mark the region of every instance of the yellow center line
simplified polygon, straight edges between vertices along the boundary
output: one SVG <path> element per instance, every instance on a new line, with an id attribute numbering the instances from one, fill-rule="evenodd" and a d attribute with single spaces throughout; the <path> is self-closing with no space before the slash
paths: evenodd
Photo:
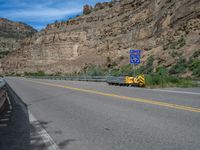
<path id="1" fill-rule="evenodd" d="M 117 95 L 115 94 L 106 93 L 93 90 L 84 89 L 80 88 L 77 88 L 69 86 L 63 85 L 53 84 L 45 82 L 35 81 L 31 80 L 27 80 L 34 83 L 38 83 L 43 85 L 47 85 L 49 86 L 62 88 L 78 91 L 82 92 L 95 94 L 109 97 L 113 97 L 118 99 L 122 99 L 130 101 L 138 102 L 142 103 L 155 105 L 160 106 L 172 108 L 182 110 L 194 112 L 200 112 L 200 108 L 198 108 L 187 106 L 181 105 L 170 103 L 163 102 L 151 100 L 139 98 L 130 97 Z"/>

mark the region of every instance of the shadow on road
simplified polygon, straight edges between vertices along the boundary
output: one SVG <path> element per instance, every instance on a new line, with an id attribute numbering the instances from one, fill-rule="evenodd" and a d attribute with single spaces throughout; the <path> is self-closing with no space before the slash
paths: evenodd
<path id="1" fill-rule="evenodd" d="M 41 126 L 45 127 L 48 123 L 49 122 L 43 122 L 39 123 L 38 121 L 36 122 L 31 122 L 30 124 L 29 118 L 29 114 L 28 110 L 27 105 L 22 102 L 21 100 L 11 88 L 7 84 L 7 91 L 12 105 L 12 109 L 8 108 L 7 106 L 2 114 L 1 112 L 0 119 L 0 150 L 45 150 L 47 145 L 45 144 L 44 144 L 43 140 L 39 134 L 38 135 L 37 126 Z"/>
<path id="2" fill-rule="evenodd" d="M 64 141 L 63 141 L 58 144 L 58 145 L 62 150 L 64 148 L 72 142 L 76 141 L 76 139 L 68 139 Z"/>

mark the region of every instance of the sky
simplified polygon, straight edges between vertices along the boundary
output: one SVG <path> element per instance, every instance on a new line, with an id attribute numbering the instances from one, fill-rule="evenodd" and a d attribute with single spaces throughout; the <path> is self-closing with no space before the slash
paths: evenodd
<path id="1" fill-rule="evenodd" d="M 35 29 L 40 30 L 43 28 L 45 28 L 47 24 L 55 22 L 55 20 L 61 21 L 62 20 L 66 20 L 79 14 L 82 14 L 84 4 L 88 4 L 93 6 L 98 2 L 107 2 L 112 0 L 0 0 L 0 18 L 6 18 L 13 21 L 23 22 L 34 27 Z"/>

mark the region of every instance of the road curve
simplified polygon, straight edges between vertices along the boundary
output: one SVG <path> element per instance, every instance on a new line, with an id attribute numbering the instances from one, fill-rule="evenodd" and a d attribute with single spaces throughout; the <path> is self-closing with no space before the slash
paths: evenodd
<path id="1" fill-rule="evenodd" d="M 45 129 L 60 149 L 81 150 L 180 150 L 200 150 L 200 90 L 196 89 L 191 91 L 187 91 L 180 90 L 174 91 L 171 89 L 166 91 L 160 90 L 154 90 L 124 87 L 120 87 L 110 86 L 104 83 L 81 82 L 73 81 L 45 80 L 17 78 L 5 78 L 8 83 L 28 106 L 30 111 Z"/>

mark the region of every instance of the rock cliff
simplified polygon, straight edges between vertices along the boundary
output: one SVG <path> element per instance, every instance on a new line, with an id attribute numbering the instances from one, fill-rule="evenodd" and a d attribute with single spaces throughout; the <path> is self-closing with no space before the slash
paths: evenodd
<path id="1" fill-rule="evenodd" d="M 17 49 L 20 47 L 20 43 L 24 38 L 29 37 L 35 33 L 36 33 L 36 30 L 32 28 L 33 27 L 27 25 L 23 23 L 18 22 L 14 22 L 3 18 L 0 18 L 0 58 L 4 57 L 4 55 L 8 54 L 8 53 Z"/>
<path id="2" fill-rule="evenodd" d="M 91 65 L 107 65 L 108 60 L 115 61 L 118 66 L 126 64 L 130 61 L 128 59 L 130 49 L 139 49 L 143 50 L 142 55 L 142 65 L 144 65 L 150 57 L 153 58 L 153 69 L 155 70 L 157 67 L 162 66 L 169 68 L 176 64 L 180 58 L 191 59 L 194 54 L 198 54 L 200 47 L 200 0 L 183 0 L 179 1 L 175 0 L 114 0 L 109 3 L 98 3 L 95 7 L 87 6 L 84 7 L 84 15 L 79 16 L 69 20 L 48 25 L 43 31 L 37 33 L 32 37 L 24 39 L 19 49 L 1 60 L 1 66 L 3 73 L 18 73 L 44 71 L 44 72 L 49 73 L 61 72 L 66 73 L 78 72 L 85 69 Z M 199 61 L 199 55 L 194 57 Z"/>

